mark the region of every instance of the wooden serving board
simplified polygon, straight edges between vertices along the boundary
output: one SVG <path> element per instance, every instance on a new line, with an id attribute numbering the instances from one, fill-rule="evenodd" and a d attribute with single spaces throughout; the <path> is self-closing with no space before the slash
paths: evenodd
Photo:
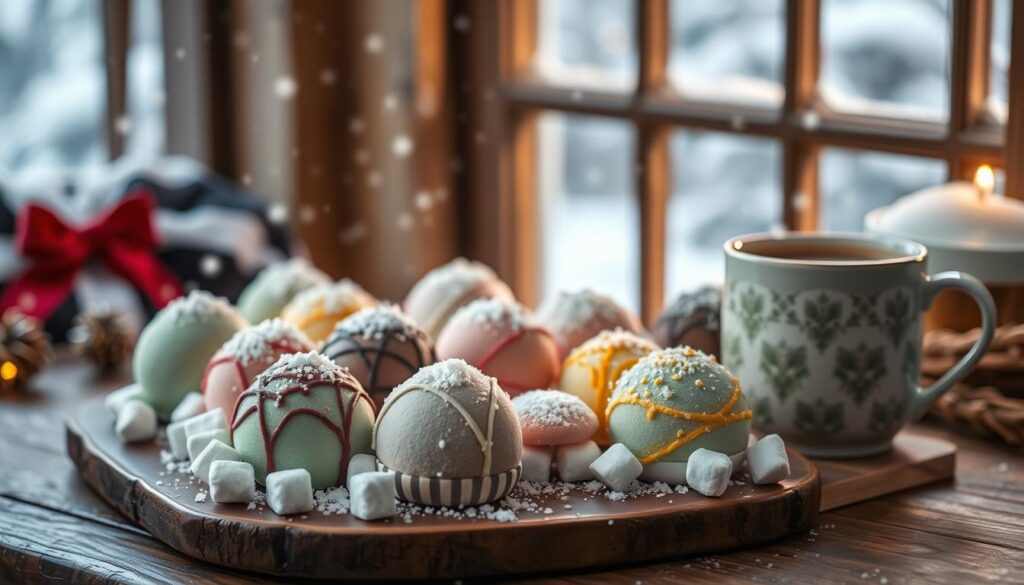
<path id="1" fill-rule="evenodd" d="M 895 437 L 892 450 L 884 454 L 868 458 L 844 460 L 813 459 L 814 463 L 818 468 L 822 481 L 820 511 L 826 511 L 911 488 L 954 477 L 957 447 L 952 442 L 903 430 Z"/>
<path id="2" fill-rule="evenodd" d="M 733 485 L 722 498 L 707 498 L 695 493 L 652 495 L 617 501 L 576 488 L 564 496 L 537 496 L 542 512 L 519 512 L 518 521 L 503 523 L 491 520 L 416 515 L 409 524 L 399 518 L 378 522 L 363 522 L 349 515 L 326 515 L 313 511 L 308 516 L 281 518 L 269 510 L 194 501 L 202 483 L 173 482 L 161 464 L 157 442 L 124 446 L 113 433 L 113 417 L 99 399 L 86 402 L 67 424 L 68 451 L 84 479 L 104 500 L 171 547 L 193 557 L 224 566 L 278 575 L 341 579 L 448 578 L 550 571 L 636 562 L 750 546 L 810 528 L 819 510 L 820 483 L 817 468 L 801 455 L 790 450 L 791 472 L 789 480 L 774 486 Z"/>

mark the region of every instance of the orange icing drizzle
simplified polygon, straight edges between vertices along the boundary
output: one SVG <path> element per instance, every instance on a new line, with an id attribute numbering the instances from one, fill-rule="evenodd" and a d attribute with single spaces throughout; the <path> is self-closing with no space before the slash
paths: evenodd
<path id="1" fill-rule="evenodd" d="M 637 396 L 635 392 L 625 392 L 610 403 L 605 411 L 606 420 L 615 408 L 623 403 L 639 406 L 645 410 L 649 421 L 659 413 L 688 421 L 706 423 L 688 432 L 678 429 L 676 438 L 654 452 L 639 459 L 641 463 L 648 464 L 661 459 L 680 447 L 702 435 L 729 424 L 752 418 L 752 412 L 749 408 L 739 412 L 730 412 L 739 400 L 741 390 L 738 378 L 732 377 L 733 391 L 731 397 L 717 412 L 711 413 L 690 412 L 655 403 L 648 399 Z"/>
<path id="2" fill-rule="evenodd" d="M 618 347 L 596 348 L 573 352 L 565 361 L 563 365 L 563 370 L 572 365 L 586 366 L 590 370 L 591 384 L 595 398 L 595 406 L 594 410 L 598 419 L 598 430 L 595 434 L 595 440 L 601 443 L 607 443 L 607 420 L 608 414 L 606 410 L 609 392 L 622 373 L 637 363 L 640 358 L 639 354 L 627 357 L 609 374 L 608 370 L 614 357 L 619 351 L 628 350 L 628 347 Z M 597 364 L 592 363 L 589 358 L 598 355 Z"/>

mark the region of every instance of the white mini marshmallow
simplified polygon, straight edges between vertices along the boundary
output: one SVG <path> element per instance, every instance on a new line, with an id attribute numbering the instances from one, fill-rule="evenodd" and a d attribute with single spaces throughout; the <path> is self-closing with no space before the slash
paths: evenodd
<path id="1" fill-rule="evenodd" d="M 643 466 L 640 462 L 626 446 L 620 443 L 616 443 L 611 446 L 592 463 L 589 468 L 596 478 L 612 490 L 619 492 L 625 492 L 633 481 L 643 472 Z"/>
<path id="2" fill-rule="evenodd" d="M 586 442 L 558 447 L 556 454 L 556 464 L 559 476 L 563 481 L 570 482 L 589 480 L 595 478 L 589 466 L 601 455 L 601 449 L 591 440 Z"/>
<path id="3" fill-rule="evenodd" d="M 223 411 L 220 407 L 195 416 L 185 420 L 185 431 L 187 437 L 206 431 L 221 429 L 228 430 L 226 419 Z"/>
<path id="4" fill-rule="evenodd" d="M 376 520 L 392 517 L 396 512 L 394 474 L 389 472 L 368 472 L 354 476 L 349 484 L 350 506 L 350 511 L 352 515 L 363 520 Z"/>
<path id="5" fill-rule="evenodd" d="M 266 475 L 266 493 L 268 506 L 278 515 L 285 515 L 312 511 L 314 505 L 313 492 L 311 482 L 311 477 L 308 471 L 300 468 L 274 472 Z"/>
<path id="6" fill-rule="evenodd" d="M 241 461 L 240 454 L 235 450 L 217 439 L 209 442 L 202 452 L 198 454 L 191 464 L 190 469 L 194 475 L 205 482 L 209 482 L 209 476 L 210 468 L 213 462 L 225 460 L 232 461 Z"/>
<path id="7" fill-rule="evenodd" d="M 553 449 L 549 447 L 538 447 L 524 446 L 522 454 L 522 480 L 531 482 L 542 483 L 549 483 L 551 475 L 551 466 L 553 455 Z"/>
<path id="8" fill-rule="evenodd" d="M 121 408 L 130 400 L 141 397 L 141 387 L 137 384 L 132 384 L 108 393 L 104 398 L 104 405 L 110 412 L 116 416 L 119 414 Z"/>
<path id="9" fill-rule="evenodd" d="M 686 462 L 656 461 L 645 465 L 643 471 L 640 475 L 640 479 L 646 482 L 662 482 L 672 485 L 686 485 Z"/>
<path id="10" fill-rule="evenodd" d="M 205 405 L 203 397 L 199 392 L 190 392 L 184 396 L 172 412 L 170 418 L 170 422 L 184 421 L 205 412 Z"/>
<path id="11" fill-rule="evenodd" d="M 375 456 L 367 454 L 356 454 L 350 458 L 346 474 L 346 486 L 350 486 L 353 477 L 363 473 L 374 472 L 377 470 Z"/>
<path id="12" fill-rule="evenodd" d="M 732 472 L 733 465 L 730 457 L 724 454 L 702 448 L 693 452 L 690 456 L 687 463 L 686 477 L 689 487 L 706 496 L 713 497 L 719 497 L 726 491 Z"/>
<path id="13" fill-rule="evenodd" d="M 209 482 L 211 498 L 216 503 L 245 503 L 255 500 L 255 490 L 254 469 L 250 463 L 239 461 L 219 460 L 212 463 L 209 473 Z"/>
<path id="14" fill-rule="evenodd" d="M 755 484 L 760 485 L 777 483 L 789 477 L 790 473 L 790 463 L 783 440 L 776 433 L 764 437 L 747 450 L 748 461 L 752 479 Z"/>
<path id="15" fill-rule="evenodd" d="M 155 411 L 149 404 L 137 399 L 130 399 L 120 408 L 115 425 L 115 430 L 119 438 L 126 443 L 152 440 L 157 434 L 157 417 Z"/>
<path id="16" fill-rule="evenodd" d="M 218 440 L 228 446 L 233 446 L 230 438 L 226 430 L 222 429 L 213 430 L 196 433 L 187 437 L 187 452 L 190 459 L 195 460 L 211 441 Z"/>
<path id="17" fill-rule="evenodd" d="M 166 428 L 166 434 L 170 449 L 175 459 L 182 461 L 190 458 L 187 448 L 187 437 L 185 429 L 185 421 L 180 421 L 169 424 Z"/>

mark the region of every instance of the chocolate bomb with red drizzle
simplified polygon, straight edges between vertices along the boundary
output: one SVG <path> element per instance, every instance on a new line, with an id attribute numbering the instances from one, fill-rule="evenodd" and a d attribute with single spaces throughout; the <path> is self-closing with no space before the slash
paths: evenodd
<path id="1" fill-rule="evenodd" d="M 257 483 L 264 484 L 267 473 L 288 469 L 303 468 L 311 474 L 313 488 L 322 489 L 344 484 L 350 457 L 360 453 L 372 453 L 371 443 L 375 412 L 372 400 L 355 378 L 322 354 L 311 352 L 284 355 L 254 381 L 237 402 L 232 425 L 232 441 L 243 460 L 253 465 Z"/>
<path id="2" fill-rule="evenodd" d="M 322 350 L 323 354 L 351 373 L 370 394 L 379 409 L 393 388 L 408 379 L 421 368 L 436 362 L 433 341 L 395 305 L 385 303 L 378 307 L 362 309 L 338 323 Z"/>
<path id="3" fill-rule="evenodd" d="M 722 292 L 720 286 L 706 285 L 696 290 L 681 293 L 672 304 L 668 306 L 656 322 L 652 332 L 656 343 L 663 347 L 690 346 L 709 355 L 719 356 L 721 347 L 720 332 L 720 315 Z"/>
<path id="4" fill-rule="evenodd" d="M 484 374 L 495 377 L 502 388 L 513 396 L 529 390 L 552 387 L 557 381 L 561 366 L 557 345 L 550 332 L 539 323 L 528 310 L 518 303 L 494 299 L 479 299 L 459 310 L 445 326 L 437 340 L 437 355 L 439 360 L 458 358 L 481 370 Z"/>

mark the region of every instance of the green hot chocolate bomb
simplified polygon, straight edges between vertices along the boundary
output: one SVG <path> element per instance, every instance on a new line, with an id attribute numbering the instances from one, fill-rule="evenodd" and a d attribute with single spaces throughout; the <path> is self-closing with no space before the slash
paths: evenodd
<path id="1" fill-rule="evenodd" d="M 268 265 L 242 292 L 238 301 L 238 309 L 249 323 L 256 324 L 268 319 L 278 317 L 283 309 L 296 294 L 312 286 L 331 282 L 331 278 L 304 259 L 298 257 Z"/>
<path id="2" fill-rule="evenodd" d="M 677 347 L 649 353 L 619 378 L 607 407 L 609 432 L 612 443 L 623 443 L 645 465 L 659 461 L 684 462 L 696 449 L 703 448 L 731 455 L 747 448 L 751 414 L 737 379 L 712 357 L 689 347 Z"/>
<path id="3" fill-rule="evenodd" d="M 175 300 L 157 314 L 141 333 L 133 357 L 133 373 L 141 391 L 141 398 L 152 406 L 162 419 L 167 419 L 179 402 L 187 393 L 199 391 L 206 366 L 210 359 L 225 342 L 247 325 L 245 320 L 225 299 L 216 297 L 205 291 L 194 291 L 187 296 Z"/>
<path id="4" fill-rule="evenodd" d="M 300 468 L 310 472 L 313 489 L 322 489 L 344 484 L 349 461 L 354 454 L 372 453 L 371 442 L 375 413 L 372 400 L 355 378 L 328 358 L 316 352 L 285 354 L 254 381 L 238 400 L 233 420 L 232 441 L 242 460 L 253 465 L 256 481 L 262 485 L 269 472 Z"/>

